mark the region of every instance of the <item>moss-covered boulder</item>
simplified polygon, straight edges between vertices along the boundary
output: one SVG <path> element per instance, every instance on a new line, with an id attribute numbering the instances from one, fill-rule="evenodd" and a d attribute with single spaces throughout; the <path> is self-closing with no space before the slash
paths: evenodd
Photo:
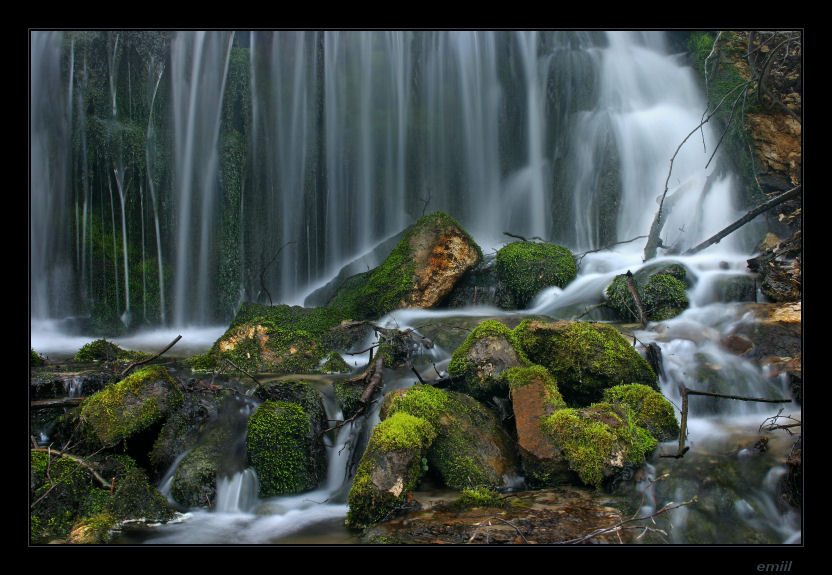
<path id="1" fill-rule="evenodd" d="M 483 401 L 490 401 L 493 396 L 508 397 L 508 390 L 506 382 L 500 375 L 506 370 L 515 367 L 530 365 L 529 362 L 515 344 L 513 331 L 504 324 L 495 320 L 485 320 L 472 330 L 461 346 L 455 350 L 448 366 L 448 371 L 452 379 L 451 389 L 467 393 Z"/>
<path id="2" fill-rule="evenodd" d="M 148 354 L 134 351 L 126 350 L 111 342 L 104 339 L 98 339 L 82 346 L 73 358 L 75 362 L 81 363 L 100 362 L 106 362 L 120 360 L 134 360 L 141 359 L 148 356 Z"/>
<path id="3" fill-rule="evenodd" d="M 217 480 L 220 461 L 223 455 L 224 446 L 232 439 L 227 429 L 222 427 L 215 427 L 206 434 L 197 445 L 179 462 L 174 473 L 170 489 L 171 497 L 179 504 L 188 508 L 194 508 L 198 507 L 211 508 L 216 504 L 216 496 Z"/>
<path id="4" fill-rule="evenodd" d="M 304 308 L 299 306 L 279 305 L 271 306 L 244 302 L 227 330 L 214 344 L 208 352 L 188 359 L 185 363 L 195 371 L 211 371 L 220 368 L 226 371 L 233 371 L 238 368 L 250 373 L 263 372 L 280 374 L 321 372 L 324 364 L 334 351 L 346 351 L 367 335 L 366 330 L 358 329 L 332 330 L 348 318 L 333 308 Z"/>
<path id="5" fill-rule="evenodd" d="M 687 292 L 688 285 L 684 266 L 672 264 L 659 267 L 658 271 L 649 274 L 642 270 L 633 275 L 633 282 L 642 302 L 646 318 L 650 321 L 661 321 L 673 318 L 689 307 Z M 638 309 L 629 286 L 626 275 L 617 275 L 606 291 L 607 304 L 622 321 L 639 321 Z"/>
<path id="6" fill-rule="evenodd" d="M 326 306 L 354 319 L 367 319 L 379 317 L 393 310 L 406 307 L 429 308 L 442 304 L 461 277 L 482 259 L 481 249 L 453 218 L 442 212 L 436 212 L 423 217 L 407 230 L 397 245 L 380 266 L 368 272 L 354 276 L 345 282 Z"/>
<path id="7" fill-rule="evenodd" d="M 269 400 L 260 405 L 248 421 L 246 444 L 248 462 L 255 470 L 259 480 L 261 497 L 268 497 L 276 495 L 301 493 L 315 488 L 326 475 L 326 458 L 320 436 L 316 434 L 308 413 L 297 403 Z"/>
<path id="8" fill-rule="evenodd" d="M 556 380 L 559 390 L 567 404 L 572 407 L 582 407 L 601 400 L 605 389 L 621 384 L 640 383 L 658 391 L 658 378 L 648 363 L 614 327 L 603 323 L 572 321 L 541 322 L 526 320 L 513 330 L 514 340 L 520 351 L 533 363 L 545 366 Z"/>
<path id="9" fill-rule="evenodd" d="M 542 420 L 542 428 L 565 458 L 570 469 L 574 471 L 584 484 L 598 488 L 606 486 L 616 477 L 627 469 L 636 468 L 644 464 L 646 455 L 652 452 L 657 446 L 657 441 L 648 431 L 641 427 L 617 405 L 606 403 L 598 403 L 579 409 L 568 408 L 560 409 Z"/>
<path id="10" fill-rule="evenodd" d="M 390 515 L 407 500 L 407 496 L 419 483 L 425 471 L 423 461 L 427 459 L 427 450 L 437 436 L 434 426 L 426 419 L 401 411 L 382 421 L 374 428 L 356 472 L 348 497 L 347 525 L 354 529 L 362 529 L 382 521 Z"/>
<path id="11" fill-rule="evenodd" d="M 680 430 L 673 406 L 660 392 L 642 384 L 630 384 L 613 387 L 605 390 L 603 398 L 604 402 L 623 406 L 631 422 L 646 429 L 655 438 L 660 442 L 673 440 L 678 438 Z"/>
<path id="12" fill-rule="evenodd" d="M 495 267 L 497 276 L 513 296 L 517 308 L 525 308 L 537 293 L 544 288 L 553 286 L 564 287 L 577 276 L 577 266 L 572 253 L 566 248 L 552 244 L 521 241 L 506 245 L 497 252 Z"/>
<path id="13" fill-rule="evenodd" d="M 503 375 L 509 387 L 517 437 L 517 446 L 523 468 L 523 475 L 529 487 L 542 487 L 571 482 L 573 478 L 566 462 L 549 437 L 542 431 L 541 422 L 556 411 L 565 408 L 566 404 L 559 391 L 555 380 L 544 366 L 535 365 L 528 367 L 518 367 L 507 370 Z"/>
<path id="14" fill-rule="evenodd" d="M 119 528 L 122 520 L 143 518 L 149 521 L 165 521 L 173 517 L 173 512 L 165 498 L 149 483 L 146 473 L 127 456 L 92 456 L 84 458 L 84 464 L 74 457 L 44 450 L 31 452 L 31 489 L 30 534 L 32 543 L 46 543 L 54 540 L 70 543 L 108 543 L 113 530 Z M 103 481 L 111 484 L 105 487 Z"/>
<path id="15" fill-rule="evenodd" d="M 517 462 L 517 456 L 512 442 L 495 415 L 476 400 L 465 394 L 438 389 L 428 385 L 415 385 L 403 392 L 394 394 L 389 403 L 385 402 L 385 417 L 402 412 L 427 420 L 436 431 L 436 438 L 427 450 L 427 464 L 444 485 L 456 489 L 483 487 L 493 488 L 504 486 L 505 478 L 514 476 Z"/>
<path id="16" fill-rule="evenodd" d="M 102 445 L 112 446 L 132 436 L 162 423 L 169 413 L 183 402 L 183 393 L 164 367 L 160 366 L 149 366 L 134 372 L 122 380 L 87 398 L 82 405 L 80 414 L 81 418 Z"/>
<path id="17" fill-rule="evenodd" d="M 78 461 L 70 457 L 56 456 L 41 452 L 32 452 L 31 457 L 31 488 L 30 539 L 32 543 L 47 543 L 52 540 L 66 538 L 75 523 L 87 517 L 91 517 L 105 511 L 110 498 L 109 490 L 105 489 Z"/>

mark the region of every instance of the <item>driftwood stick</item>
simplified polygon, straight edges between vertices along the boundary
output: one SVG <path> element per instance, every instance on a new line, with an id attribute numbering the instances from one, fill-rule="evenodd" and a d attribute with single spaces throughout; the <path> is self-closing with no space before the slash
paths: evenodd
<path id="1" fill-rule="evenodd" d="M 41 400 L 34 400 L 30 402 L 30 407 L 36 408 L 45 407 L 61 406 L 65 405 L 69 406 L 80 405 L 87 397 L 69 397 L 67 398 L 61 398 Z"/>
<path id="2" fill-rule="evenodd" d="M 762 213 L 798 195 L 803 185 L 798 185 L 790 190 L 758 206 L 747 213 L 741 218 L 731 224 L 716 234 L 692 248 L 686 251 L 683 255 L 693 255 L 713 244 L 717 243 L 726 236 L 735 231 L 745 224 L 749 222 Z"/>
<path id="3" fill-rule="evenodd" d="M 642 328 L 647 324 L 647 319 L 643 304 L 636 288 L 632 273 L 628 270 L 626 274 L 626 280 L 629 291 L 633 297 L 638 310 L 639 320 Z"/>
<path id="4" fill-rule="evenodd" d="M 150 357 L 134 362 L 126 367 L 122 372 L 121 375 L 122 378 L 130 371 L 137 366 L 142 365 L 151 361 L 159 357 L 165 353 L 179 341 L 183 337 L 179 334 L 175 339 L 162 350 L 156 354 Z"/>
<path id="5" fill-rule="evenodd" d="M 683 384 L 679 384 L 679 390 L 682 396 L 681 416 L 680 425 L 679 445 L 677 453 L 672 455 L 662 455 L 661 457 L 681 458 L 689 449 L 685 444 L 687 427 L 688 407 L 688 396 L 695 395 L 756 402 L 779 403 L 788 403 L 792 401 L 791 399 L 782 398 L 776 399 L 759 398 L 715 393 L 689 389 Z"/>

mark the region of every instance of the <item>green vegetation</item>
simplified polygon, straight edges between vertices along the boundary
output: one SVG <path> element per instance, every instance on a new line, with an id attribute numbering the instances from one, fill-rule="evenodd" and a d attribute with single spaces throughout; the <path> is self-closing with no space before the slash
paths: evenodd
<path id="1" fill-rule="evenodd" d="M 442 212 L 435 212 L 421 218 L 407 230 L 395 248 L 380 266 L 363 274 L 359 274 L 346 281 L 333 299 L 329 302 L 328 307 L 339 311 L 343 316 L 356 320 L 378 318 L 393 310 L 408 306 L 413 302 L 414 277 L 416 270 L 415 245 L 423 235 L 451 229 L 463 234 L 476 249 L 480 260 L 483 256 L 480 249 L 454 218 Z"/>
<path id="2" fill-rule="evenodd" d="M 646 430 L 628 421 L 626 415 L 622 415 L 612 404 L 598 403 L 582 409 L 567 408 L 559 410 L 542 421 L 542 428 L 564 452 L 570 468 L 577 473 L 581 480 L 588 485 L 601 487 L 604 480 L 609 479 L 615 472 L 623 470 L 625 466 L 638 466 L 644 464 L 645 456 L 656 448 L 658 442 Z"/>
<path id="3" fill-rule="evenodd" d="M 119 360 L 136 360 L 141 359 L 150 355 L 140 352 L 125 350 L 113 343 L 104 339 L 98 339 L 81 347 L 74 357 L 74 361 L 81 363 L 99 362 L 103 362 Z"/>
<path id="4" fill-rule="evenodd" d="M 260 481 L 260 497 L 269 497 L 274 495 L 299 493 L 317 487 L 319 479 L 325 475 L 325 459 L 320 458 L 318 451 L 314 449 L 312 429 L 309 417 L 299 404 L 280 401 L 265 401 L 252 415 L 248 423 L 246 442 L 249 463 L 255 470 Z"/>
<path id="5" fill-rule="evenodd" d="M 81 418 L 92 430 L 102 445 L 112 446 L 160 421 L 183 400 L 182 392 L 169 375 L 166 369 L 160 366 L 150 366 L 134 372 L 124 379 L 87 398 L 81 406 Z"/>
<path id="6" fill-rule="evenodd" d="M 613 326 L 592 322 L 557 322 L 549 324 L 525 320 L 513 330 L 517 345 L 531 361 L 547 367 L 556 380 L 560 391 L 567 404 L 573 407 L 584 406 L 601 399 L 604 389 L 624 383 L 640 383 L 657 390 L 657 377 L 647 362 Z"/>
<path id="7" fill-rule="evenodd" d="M 463 489 L 460 496 L 456 500 L 449 505 L 454 508 L 461 509 L 484 508 L 503 507 L 507 504 L 502 500 L 500 493 L 492 489 L 484 488 L 476 488 L 472 489 Z"/>
<path id="8" fill-rule="evenodd" d="M 520 365 L 532 365 L 515 340 L 515 333 L 504 324 L 495 320 L 487 320 L 482 322 L 470 333 L 461 346 L 454 351 L 448 366 L 448 372 L 454 381 L 453 388 L 470 394 L 475 397 L 489 399 L 495 394 L 506 395 L 506 385 L 500 374 L 500 368 L 506 369 Z M 487 346 L 488 351 L 483 353 L 481 357 L 473 351 Z M 499 365 L 500 361 L 506 365 Z"/>
<path id="9" fill-rule="evenodd" d="M 513 295 L 518 308 L 525 308 L 539 291 L 546 287 L 555 286 L 564 287 L 576 277 L 577 269 L 574 257 L 568 249 L 557 245 L 522 241 L 508 244 L 497 252 L 495 268 L 499 278 Z"/>
<path id="10" fill-rule="evenodd" d="M 423 475 L 421 460 L 427 448 L 436 437 L 436 430 L 427 420 L 399 411 L 379 423 L 373 431 L 364 454 L 358 467 L 348 497 L 349 510 L 347 516 L 347 525 L 357 529 L 364 528 L 383 520 L 397 509 L 406 500 L 407 494 L 417 486 Z"/>

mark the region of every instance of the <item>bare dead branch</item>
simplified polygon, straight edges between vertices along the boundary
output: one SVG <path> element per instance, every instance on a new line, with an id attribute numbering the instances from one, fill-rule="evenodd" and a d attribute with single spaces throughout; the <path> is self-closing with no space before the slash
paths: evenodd
<path id="1" fill-rule="evenodd" d="M 686 251 L 683 255 L 692 255 L 714 244 L 752 220 L 759 215 L 768 210 L 797 196 L 802 189 L 802 185 L 798 185 L 790 190 L 773 198 L 751 210 L 742 217 L 731 224 L 716 234 L 692 248 Z"/>
<path id="2" fill-rule="evenodd" d="M 164 349 L 152 356 L 132 363 L 125 368 L 121 373 L 122 379 L 130 371 L 137 366 L 142 365 L 151 361 L 159 357 L 165 353 L 177 343 L 183 336 L 179 335 L 171 342 Z"/>

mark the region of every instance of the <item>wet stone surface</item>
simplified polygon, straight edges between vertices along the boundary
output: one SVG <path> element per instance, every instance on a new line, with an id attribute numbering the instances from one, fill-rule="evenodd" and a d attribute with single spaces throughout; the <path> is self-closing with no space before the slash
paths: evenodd
<path id="1" fill-rule="evenodd" d="M 458 496 L 458 492 L 415 492 L 410 504 L 411 510 L 369 530 L 363 536 L 367 543 L 415 544 L 622 544 L 633 543 L 633 530 L 612 530 L 608 533 L 582 539 L 598 530 L 612 528 L 626 518 L 620 509 L 621 505 L 613 497 L 600 496 L 596 491 L 574 487 L 561 487 L 551 489 L 513 493 L 502 496 L 503 507 L 476 507 L 468 509 L 456 509 L 450 503 Z"/>

